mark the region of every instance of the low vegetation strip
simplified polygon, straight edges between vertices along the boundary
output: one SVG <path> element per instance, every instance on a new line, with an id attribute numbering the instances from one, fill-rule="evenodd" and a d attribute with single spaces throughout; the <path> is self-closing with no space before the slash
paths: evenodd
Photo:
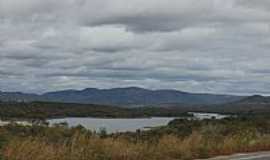
<path id="1" fill-rule="evenodd" d="M 93 117 L 128 118 L 146 117 L 161 116 L 167 117 L 182 116 L 191 116 L 185 112 L 186 110 L 175 108 L 159 108 L 155 107 L 133 108 L 125 108 L 113 106 L 100 105 L 90 104 L 82 104 L 64 103 L 42 102 L 17 103 L 16 102 L 10 103 L 12 102 L 0 102 L 0 117 L 8 119 L 16 118 L 23 119 L 43 119 L 63 117 Z"/>
<path id="2" fill-rule="evenodd" d="M 221 120 L 205 120 L 201 121 L 191 120 L 175 120 L 171 122 L 166 126 L 147 131 L 143 131 L 109 134 L 104 130 L 99 133 L 89 131 L 80 126 L 73 128 L 69 128 L 66 126 L 57 126 L 49 128 L 45 126 L 39 126 L 23 127 L 15 125 L 10 125 L 0 128 L 1 149 L 2 157 L 6 160 L 177 160 L 188 160 L 212 157 L 219 155 L 225 155 L 242 152 L 250 152 L 270 150 L 270 121 L 268 118 L 260 119 L 250 118 L 228 118 Z"/>

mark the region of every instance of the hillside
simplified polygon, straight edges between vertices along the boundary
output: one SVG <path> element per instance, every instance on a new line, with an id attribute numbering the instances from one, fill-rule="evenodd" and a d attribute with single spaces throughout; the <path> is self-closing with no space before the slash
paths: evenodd
<path id="1" fill-rule="evenodd" d="M 256 95 L 252 96 L 244 98 L 237 103 L 244 104 L 270 104 L 270 97 L 266 97 L 259 95 Z"/>
<path id="2" fill-rule="evenodd" d="M 253 95 L 255 96 L 250 96 L 242 99 L 238 101 L 225 104 L 212 105 L 206 106 L 200 106 L 192 108 L 192 110 L 206 112 L 215 112 L 224 113 L 231 114 L 229 113 L 236 114 L 244 114 L 249 115 L 254 114 L 265 115 L 269 115 L 270 113 L 270 97 L 266 97 L 258 95 Z"/>
<path id="3" fill-rule="evenodd" d="M 44 101 L 57 102 L 70 103 L 93 104 L 98 104 L 115 105 L 128 106 L 149 105 L 172 104 L 191 104 L 189 105 L 198 104 L 221 104 L 233 102 L 240 100 L 242 97 L 227 95 L 202 94 L 198 94 L 183 92 L 175 90 L 150 90 L 142 88 L 132 87 L 127 88 L 100 89 L 93 88 L 89 88 L 82 90 L 68 90 L 52 92 L 45 93 L 41 95 L 33 94 L 18 93 L 6 92 L 0 92 L 0 100 L 3 101 Z"/>

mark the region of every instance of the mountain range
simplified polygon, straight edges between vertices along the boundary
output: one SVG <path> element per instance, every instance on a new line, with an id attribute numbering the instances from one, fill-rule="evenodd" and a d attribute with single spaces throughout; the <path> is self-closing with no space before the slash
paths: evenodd
<path id="1" fill-rule="evenodd" d="M 266 115 L 268 116 L 270 112 L 270 97 L 267 97 L 259 95 L 255 95 L 253 96 L 245 97 L 241 99 L 238 101 L 225 104 L 213 105 L 208 106 L 199 108 L 201 110 L 199 111 L 210 112 L 208 111 L 219 113 L 236 114 L 234 113 L 241 114 L 246 114 L 251 115 L 252 113 L 255 114 Z"/>
<path id="2" fill-rule="evenodd" d="M 205 104 L 221 104 L 235 102 L 240 100 L 244 98 L 244 97 L 229 95 L 202 94 L 184 92 L 176 90 L 151 90 L 142 88 L 134 87 L 128 87 L 126 88 L 119 88 L 105 89 L 89 88 L 81 90 L 67 90 L 51 92 L 46 93 L 42 94 L 32 94 L 17 92 L 0 92 L 0 101 L 8 101 L 23 102 L 39 101 L 58 102 L 69 103 L 92 104 L 104 104 L 108 105 L 133 106 L 158 105 L 167 104 L 184 104 L 188 105 Z"/>

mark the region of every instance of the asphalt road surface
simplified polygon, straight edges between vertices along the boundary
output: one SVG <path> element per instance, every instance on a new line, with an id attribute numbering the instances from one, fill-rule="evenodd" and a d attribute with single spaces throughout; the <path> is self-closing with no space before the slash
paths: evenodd
<path id="1" fill-rule="evenodd" d="M 230 156 L 224 156 L 208 159 L 209 160 L 270 160 L 270 152 L 258 152 L 258 153 L 242 154 L 238 154 Z"/>

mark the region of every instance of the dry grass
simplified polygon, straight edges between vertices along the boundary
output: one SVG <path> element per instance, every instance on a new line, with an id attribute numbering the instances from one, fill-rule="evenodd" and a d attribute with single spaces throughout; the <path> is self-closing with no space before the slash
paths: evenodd
<path id="1" fill-rule="evenodd" d="M 167 132 L 166 128 L 151 132 L 141 133 L 105 135 L 92 133 L 80 128 L 75 128 L 71 129 L 63 127 L 48 128 L 36 127 L 31 128 L 17 127 L 9 127 L 0 132 L 0 137 L 8 137 L 6 143 L 2 145 L 2 154 L 4 160 L 187 160 L 210 157 L 218 155 L 224 155 L 242 152 L 250 152 L 270 150 L 270 129 L 267 124 L 263 123 L 257 123 L 250 125 L 250 121 L 244 122 L 239 120 L 235 121 L 225 121 L 218 123 L 215 121 L 212 123 L 204 123 L 199 127 L 193 127 L 197 124 L 192 124 L 192 131 L 188 134 L 176 134 L 182 132 L 186 133 L 185 129 L 189 130 L 189 125 L 182 127 L 185 122 L 180 122 L 174 126 L 180 125 L 175 132 Z M 193 123 L 189 121 L 187 124 Z"/>
<path id="2" fill-rule="evenodd" d="M 260 136 L 246 132 L 244 138 L 240 135 L 236 135 L 225 137 L 222 139 L 216 140 L 206 139 L 202 134 L 195 132 L 191 135 L 183 139 L 172 135 L 163 136 L 157 143 L 140 142 L 134 143 L 122 138 L 100 138 L 96 136 L 88 136 L 81 134 L 74 135 L 70 141 L 58 143 L 53 143 L 41 138 L 20 138 L 14 139 L 5 147 L 4 154 L 4 158 L 7 160 L 172 160 L 181 159 L 185 160 L 205 157 L 223 154 L 229 154 L 237 152 L 247 152 L 270 149 L 270 135 Z"/>

